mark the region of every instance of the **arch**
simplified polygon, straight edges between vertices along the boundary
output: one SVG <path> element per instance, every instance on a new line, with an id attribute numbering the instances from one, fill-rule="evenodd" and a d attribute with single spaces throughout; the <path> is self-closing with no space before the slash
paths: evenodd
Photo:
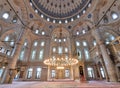
<path id="1" fill-rule="evenodd" d="M 6 31 L 6 32 L 2 34 L 0 39 L 3 40 L 4 40 L 4 39 L 6 36 L 15 32 L 15 30 L 10 30 Z"/>
<path id="2" fill-rule="evenodd" d="M 101 34 L 107 32 L 108 32 L 116 37 L 120 36 L 112 30 L 114 29 L 107 27 L 102 27 L 104 28 L 100 28 L 101 32 Z"/>
<path id="3" fill-rule="evenodd" d="M 89 32 L 90 30 L 93 26 L 93 22 L 92 22 L 89 20 L 85 20 L 83 21 L 78 24 L 73 28 L 72 33 L 73 35 L 77 35 L 75 34 L 78 30 L 79 32 L 83 30 L 83 28 L 87 28 Z"/>

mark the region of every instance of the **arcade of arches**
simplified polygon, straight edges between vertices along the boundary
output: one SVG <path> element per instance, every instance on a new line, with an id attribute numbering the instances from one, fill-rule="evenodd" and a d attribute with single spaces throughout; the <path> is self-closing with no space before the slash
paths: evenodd
<path id="1" fill-rule="evenodd" d="M 59 81 L 64 82 L 66 81 L 82 83 L 82 82 L 99 81 L 119 83 L 120 81 L 120 4 L 119 0 L 0 0 L 0 84 L 11 84 L 15 82 L 19 83 L 20 82 L 36 81 L 39 82 Z M 76 62 L 74 65 L 71 65 L 72 62 L 59 62 L 58 57 L 63 57 L 62 59 L 66 60 L 66 61 L 72 58 L 75 58 Z M 47 65 L 43 62 L 48 59 L 51 64 Z M 61 67 L 59 64 L 62 64 L 65 63 L 65 65 Z M 53 65 L 59 63 L 57 65 Z"/>

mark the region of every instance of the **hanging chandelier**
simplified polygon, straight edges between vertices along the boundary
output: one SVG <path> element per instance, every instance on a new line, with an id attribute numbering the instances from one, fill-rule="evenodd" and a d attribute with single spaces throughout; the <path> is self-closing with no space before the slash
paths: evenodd
<path id="1" fill-rule="evenodd" d="M 44 64 L 45 64 L 49 66 L 55 66 L 59 67 L 72 66 L 77 64 L 78 62 L 78 60 L 74 58 L 68 57 L 69 58 L 59 57 L 61 58 L 57 57 L 52 57 L 54 58 L 51 58 L 44 60 Z"/>
<path id="2" fill-rule="evenodd" d="M 44 60 L 44 64 L 48 65 L 49 66 L 53 66 L 57 68 L 58 69 L 64 69 L 65 66 L 72 66 L 77 64 L 78 62 L 78 60 L 72 57 L 74 55 L 72 55 L 68 52 L 66 53 L 60 52 L 58 53 L 53 53 L 55 54 L 51 55 L 51 57 L 48 57 L 50 58 Z M 65 38 L 62 34 L 62 28 L 60 28 L 59 37 L 57 37 L 56 36 L 55 41 L 58 40 L 58 41 L 57 45 L 58 43 L 57 47 L 68 46 L 66 42 L 66 45 L 64 44 L 65 42 L 64 40 L 68 38 Z M 62 42 L 63 39 L 64 42 Z"/>

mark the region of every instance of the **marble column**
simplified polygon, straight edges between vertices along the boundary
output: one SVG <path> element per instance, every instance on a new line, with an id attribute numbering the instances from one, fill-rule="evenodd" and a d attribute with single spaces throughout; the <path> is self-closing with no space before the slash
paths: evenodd
<path id="1" fill-rule="evenodd" d="M 71 65 L 70 69 L 71 73 L 71 80 L 74 80 L 73 68 Z"/>
<path id="2" fill-rule="evenodd" d="M 74 66 L 74 70 L 75 68 L 74 73 L 74 78 L 76 81 L 80 79 L 79 72 L 79 65 L 75 65 L 77 66 Z"/>
<path id="3" fill-rule="evenodd" d="M 87 67 L 84 61 L 83 71 L 84 73 L 84 81 L 87 81 Z"/>
<path id="4" fill-rule="evenodd" d="M 18 36 L 18 39 L 15 43 L 15 47 L 13 48 L 17 48 L 15 50 L 15 52 L 12 59 L 11 60 L 8 65 L 8 68 L 5 70 L 7 70 L 5 74 L 4 73 L 3 77 L 2 81 L 3 79 L 2 83 L 12 83 L 13 80 L 16 74 L 15 74 L 17 69 L 16 68 L 16 64 L 20 54 L 22 48 L 24 43 L 24 41 L 27 35 L 27 29 L 26 31 L 23 29 L 20 34 L 20 36 Z"/>
<path id="5" fill-rule="evenodd" d="M 27 72 L 28 68 L 26 67 L 25 67 L 23 75 L 23 81 L 27 79 Z"/>
<path id="6" fill-rule="evenodd" d="M 14 56 L 12 60 L 11 58 L 11 62 L 9 64 L 7 69 L 5 70 L 7 70 L 3 76 L 3 79 L 1 80 L 5 80 L 1 82 L 4 83 L 12 83 L 13 77 L 14 79 L 15 74 L 14 74 L 16 69 L 16 65 L 20 52 L 22 47 L 21 46 L 23 45 L 18 44 L 16 48 L 17 48 Z"/>
<path id="7" fill-rule="evenodd" d="M 116 82 L 117 80 L 116 74 L 115 71 L 116 73 L 114 65 L 109 55 L 108 55 L 106 47 L 101 38 L 100 34 L 99 33 L 99 29 L 94 29 L 93 28 L 92 33 L 96 40 L 99 45 L 101 51 L 102 57 L 103 55 L 103 60 L 105 64 L 105 66 L 107 70 L 109 78 L 109 81 L 112 82 Z"/>
<path id="8" fill-rule="evenodd" d="M 101 80 L 102 78 L 102 76 L 100 70 L 100 68 L 97 64 L 96 66 L 97 70 L 100 77 Z"/>
<path id="9" fill-rule="evenodd" d="M 47 77 L 47 81 L 50 81 L 50 66 L 48 66 L 48 72 Z"/>
<path id="10" fill-rule="evenodd" d="M 35 80 L 36 78 L 36 69 L 37 71 L 36 67 L 33 67 L 32 77 L 31 80 Z"/>

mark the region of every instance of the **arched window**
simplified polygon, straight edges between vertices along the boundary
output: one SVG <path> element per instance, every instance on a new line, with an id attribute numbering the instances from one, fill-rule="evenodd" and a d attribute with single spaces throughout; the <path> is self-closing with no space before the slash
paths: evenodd
<path id="1" fill-rule="evenodd" d="M 1 69 L 0 67 L 0 77 L 2 77 L 3 71 L 2 67 Z"/>
<path id="2" fill-rule="evenodd" d="M 78 30 L 76 33 L 76 35 L 79 35 L 80 34 Z"/>
<path id="3" fill-rule="evenodd" d="M 42 49 L 41 51 L 40 49 L 39 58 L 41 61 L 43 58 L 44 49 Z"/>
<path id="4" fill-rule="evenodd" d="M 53 47 L 53 53 L 57 52 L 56 51 L 56 47 Z"/>
<path id="5" fill-rule="evenodd" d="M 10 46 L 14 46 L 15 41 L 12 39 L 10 43 Z"/>
<path id="6" fill-rule="evenodd" d="M 87 42 L 85 41 L 83 41 L 83 46 L 87 46 Z"/>
<path id="7" fill-rule="evenodd" d="M 105 33 L 105 44 L 108 44 L 115 39 L 115 36 L 113 34 L 106 32 Z"/>
<path id="8" fill-rule="evenodd" d="M 77 49 L 77 51 L 78 59 L 81 60 L 82 58 L 82 51 L 79 49 Z"/>
<path id="9" fill-rule="evenodd" d="M 95 46 L 97 45 L 96 40 L 93 41 L 93 42 L 94 47 Z"/>
<path id="10" fill-rule="evenodd" d="M 9 18 L 10 14 L 7 12 L 6 12 L 2 14 L 2 18 L 6 20 Z"/>
<path id="11" fill-rule="evenodd" d="M 76 41 L 76 46 L 80 46 L 80 42 Z"/>
<path id="12" fill-rule="evenodd" d="M 24 53 L 25 53 L 24 49 L 23 49 L 20 54 L 20 55 L 19 59 L 22 60 L 24 59 Z"/>
<path id="13" fill-rule="evenodd" d="M 88 77 L 90 78 L 94 78 L 94 71 L 92 67 L 88 67 L 87 69 L 88 73 Z"/>
<path id="14" fill-rule="evenodd" d="M 4 45 L 0 47 L 2 47 L 2 50 L 1 48 L 0 52 L 6 54 L 7 56 L 11 56 L 12 52 L 13 48 L 14 50 L 15 42 L 15 38 L 13 37 L 15 37 L 14 33 L 12 34 L 6 35 L 3 41 L 4 43 Z"/>
<path id="15" fill-rule="evenodd" d="M 44 46 L 45 44 L 45 42 L 43 40 L 41 43 L 41 46 Z"/>
<path id="16" fill-rule="evenodd" d="M 58 49 L 58 53 L 61 54 L 62 54 L 63 50 L 63 47 L 59 46 Z"/>
<path id="17" fill-rule="evenodd" d="M 36 50 L 33 50 L 32 53 L 31 58 L 32 60 L 35 59 L 36 54 Z"/>
<path id="18" fill-rule="evenodd" d="M 113 20 L 119 19 L 118 18 L 118 14 L 115 12 L 111 12 L 111 16 Z"/>
<path id="19" fill-rule="evenodd" d="M 8 41 L 9 40 L 9 36 L 6 36 L 4 40 L 4 41 Z"/>
<path id="20" fill-rule="evenodd" d="M 56 74 L 56 71 L 55 70 L 51 70 L 51 77 L 54 78 L 55 78 Z"/>
<path id="21" fill-rule="evenodd" d="M 28 79 L 32 78 L 33 68 L 29 68 L 27 73 L 27 77 Z"/>
<path id="22" fill-rule="evenodd" d="M 40 79 L 41 75 L 42 67 L 41 69 L 40 67 L 36 69 L 36 79 Z"/>
<path id="23" fill-rule="evenodd" d="M 27 45 L 28 45 L 27 41 L 25 41 L 22 48 L 20 53 L 19 60 L 26 60 L 24 58 L 26 57 L 24 57 L 27 50 L 25 49 L 27 49 Z"/>
<path id="24" fill-rule="evenodd" d="M 37 46 L 38 44 L 38 42 L 36 40 L 34 43 L 34 46 Z"/>
<path id="25" fill-rule="evenodd" d="M 108 23 L 108 17 L 106 16 L 103 18 L 104 22 L 104 23 Z"/>
<path id="26" fill-rule="evenodd" d="M 84 48 L 84 52 L 86 60 L 88 60 L 90 58 L 88 48 Z"/>
<path id="27" fill-rule="evenodd" d="M 68 48 L 67 47 L 63 48 L 65 49 L 65 53 L 68 53 Z"/>

